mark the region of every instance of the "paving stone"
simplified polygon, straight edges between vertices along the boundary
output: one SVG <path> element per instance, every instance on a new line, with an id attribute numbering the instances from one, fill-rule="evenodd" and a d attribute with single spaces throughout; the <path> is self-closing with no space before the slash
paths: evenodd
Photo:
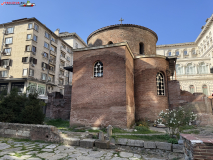
<path id="1" fill-rule="evenodd" d="M 61 153 L 59 154 L 57 154 L 49 158 L 49 159 L 54 160 L 61 159 L 67 157 L 67 154 Z"/>
<path id="2" fill-rule="evenodd" d="M 0 143 L 0 150 L 3 150 L 11 147 L 11 146 L 5 143 Z"/>
<path id="3" fill-rule="evenodd" d="M 122 157 L 129 157 L 127 158 L 133 157 L 133 153 L 124 152 L 120 152 L 119 156 L 120 155 Z"/>
<path id="4" fill-rule="evenodd" d="M 134 154 L 133 157 L 136 158 L 141 158 L 141 155 L 137 154 Z"/>
<path id="5" fill-rule="evenodd" d="M 69 157 L 76 158 L 82 155 L 81 153 L 77 153 L 75 154 L 71 153 L 70 155 L 69 153 Z"/>
<path id="6" fill-rule="evenodd" d="M 89 157 L 98 158 L 102 157 L 104 153 L 105 154 L 107 152 L 101 151 L 92 151 L 94 152 L 90 152 L 88 155 Z"/>
<path id="7" fill-rule="evenodd" d="M 171 151 L 172 144 L 171 143 L 161 142 L 155 142 L 157 148 L 160 149 Z"/>
<path id="8" fill-rule="evenodd" d="M 56 154 L 54 153 L 42 153 L 35 155 L 42 158 L 49 158 L 53 156 L 54 155 Z"/>
<path id="9" fill-rule="evenodd" d="M 30 158 L 27 160 L 42 160 L 39 158 Z"/>
<path id="10" fill-rule="evenodd" d="M 27 154 L 31 155 L 36 154 L 39 152 L 37 151 L 31 151 L 25 154 L 29 155 Z"/>
<path id="11" fill-rule="evenodd" d="M 64 142 L 62 142 L 66 145 L 75 146 L 79 146 L 80 144 L 80 139 L 72 138 L 64 138 Z"/>
<path id="12" fill-rule="evenodd" d="M 53 149 L 43 149 L 40 151 L 49 152 L 53 152 Z"/>
<path id="13" fill-rule="evenodd" d="M 145 141 L 144 144 L 144 148 L 156 148 L 156 146 L 155 142 L 153 142 Z"/>
<path id="14" fill-rule="evenodd" d="M 44 147 L 48 149 L 50 149 L 48 148 L 52 149 L 57 147 L 58 145 L 51 144 L 51 145 Z"/>
<path id="15" fill-rule="evenodd" d="M 86 156 L 80 156 L 76 158 L 78 159 L 76 160 L 97 160 L 97 158 L 94 158 Z"/>

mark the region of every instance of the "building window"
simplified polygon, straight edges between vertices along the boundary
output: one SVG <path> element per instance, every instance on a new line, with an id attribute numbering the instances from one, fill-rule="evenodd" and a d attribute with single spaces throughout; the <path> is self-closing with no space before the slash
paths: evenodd
<path id="1" fill-rule="evenodd" d="M 12 63 L 11 65 L 12 61 L 11 63 L 12 60 L 8 59 L 3 59 L 5 60 L 1 60 L 1 66 L 9 66 L 10 65 L 11 67 Z"/>
<path id="2" fill-rule="evenodd" d="M 41 85 L 38 85 L 38 94 L 41 95 L 45 95 L 45 86 Z"/>
<path id="3" fill-rule="evenodd" d="M 24 82 L 12 82 L 11 85 L 11 89 L 16 88 L 17 88 L 19 93 L 22 93 L 24 89 Z"/>
<path id="4" fill-rule="evenodd" d="M 5 48 L 3 54 L 7 55 L 11 55 L 11 48 Z"/>
<path id="5" fill-rule="evenodd" d="M 54 38 L 52 36 L 51 41 L 56 42 Z"/>
<path id="6" fill-rule="evenodd" d="M 54 72 L 54 66 L 49 66 L 49 70 Z"/>
<path id="7" fill-rule="evenodd" d="M 26 51 L 31 51 L 31 46 L 29 45 L 26 46 Z"/>
<path id="8" fill-rule="evenodd" d="M 50 39 L 50 33 L 49 35 L 46 31 L 45 33 L 45 37 L 49 39 Z"/>
<path id="9" fill-rule="evenodd" d="M 12 38 L 5 38 L 5 44 L 12 44 Z"/>
<path id="10" fill-rule="evenodd" d="M 76 43 L 75 46 L 76 50 L 78 47 L 78 43 Z"/>
<path id="11" fill-rule="evenodd" d="M 189 63 L 186 67 L 186 74 L 192 75 L 190 74 L 195 74 L 195 66 L 190 63 L 190 65 Z"/>
<path id="12" fill-rule="evenodd" d="M 202 86 L 203 94 L 208 95 L 208 92 L 207 85 L 204 85 Z"/>
<path id="13" fill-rule="evenodd" d="M 14 32 L 14 28 L 12 27 L 8 28 L 7 29 L 7 34 L 15 33 Z"/>
<path id="14" fill-rule="evenodd" d="M 162 73 L 158 72 L 160 73 L 157 73 L 156 79 L 157 85 L 157 95 L 165 95 L 164 81 L 164 77 Z"/>
<path id="15" fill-rule="evenodd" d="M 29 70 L 29 76 L 34 76 L 34 70 L 30 69 Z"/>
<path id="16" fill-rule="evenodd" d="M 48 75 L 48 81 L 50 82 L 54 82 L 54 76 Z"/>
<path id="17" fill-rule="evenodd" d="M 29 93 L 35 93 L 37 88 L 37 84 L 35 83 L 33 83 L 29 82 L 28 89 L 29 87 L 28 92 Z"/>
<path id="18" fill-rule="evenodd" d="M 192 54 L 195 55 L 196 53 L 195 49 L 192 49 Z"/>
<path id="19" fill-rule="evenodd" d="M 71 53 L 71 49 L 69 48 L 67 48 L 67 52 L 70 53 Z"/>
<path id="20" fill-rule="evenodd" d="M 44 80 L 46 80 L 47 74 L 43 73 L 41 75 L 41 79 Z"/>
<path id="21" fill-rule="evenodd" d="M 42 68 L 44 68 L 49 69 L 49 65 L 43 62 L 42 63 Z"/>
<path id="22" fill-rule="evenodd" d="M 63 89 L 60 89 L 60 93 L 63 94 Z"/>
<path id="23" fill-rule="evenodd" d="M 30 57 L 30 63 L 35 64 L 37 64 L 37 59 L 36 59 L 32 57 Z"/>
<path id="24" fill-rule="evenodd" d="M 36 43 L 37 41 L 37 36 L 35 35 L 34 34 L 33 39 Z"/>
<path id="25" fill-rule="evenodd" d="M 36 52 L 36 47 L 34 46 L 32 46 L 32 52 Z"/>
<path id="26" fill-rule="evenodd" d="M 48 58 L 48 54 L 45 52 L 44 51 L 43 56 L 44 58 Z"/>
<path id="27" fill-rule="evenodd" d="M 33 25 L 34 24 L 30 23 L 28 25 L 28 29 L 32 29 Z"/>
<path id="28" fill-rule="evenodd" d="M 144 44 L 141 42 L 139 45 L 139 53 L 142 55 L 144 55 Z"/>
<path id="29" fill-rule="evenodd" d="M 23 69 L 23 76 L 27 76 L 27 69 Z"/>
<path id="30" fill-rule="evenodd" d="M 182 75 L 183 73 L 183 68 L 180 64 L 176 64 L 176 74 L 178 75 Z"/>
<path id="31" fill-rule="evenodd" d="M 95 63 L 94 68 L 94 77 L 103 77 L 103 63 L 100 61 L 99 61 Z"/>
<path id="32" fill-rule="evenodd" d="M 169 51 L 168 54 L 168 56 L 172 56 L 171 51 Z"/>
<path id="33" fill-rule="evenodd" d="M 0 93 L 1 95 L 4 91 L 5 92 L 7 93 L 8 87 L 8 83 L 1 83 L 0 86 Z"/>
<path id="34" fill-rule="evenodd" d="M 34 28 L 37 32 L 38 31 L 38 27 L 39 28 L 37 24 L 34 24 Z"/>
<path id="35" fill-rule="evenodd" d="M 50 50 L 55 52 L 56 51 L 56 47 L 55 47 L 51 45 Z"/>
<path id="36" fill-rule="evenodd" d="M 31 34 L 27 34 L 27 40 L 31 40 Z"/>
<path id="37" fill-rule="evenodd" d="M 65 54 L 61 52 L 61 57 L 64 57 L 65 59 Z"/>
<path id="38" fill-rule="evenodd" d="M 44 47 L 48 49 L 49 49 L 49 44 L 45 42 L 44 43 Z"/>
<path id="39" fill-rule="evenodd" d="M 1 71 L 1 77 L 8 77 L 8 71 Z"/>
<path id="40" fill-rule="evenodd" d="M 187 50 L 184 50 L 184 55 L 188 55 Z"/>
<path id="41" fill-rule="evenodd" d="M 59 85 L 63 85 L 64 84 L 64 80 L 63 79 L 59 79 Z"/>
<path id="42" fill-rule="evenodd" d="M 190 93 L 192 93 L 193 95 L 194 91 L 194 86 L 192 85 L 189 86 Z"/>
<path id="43" fill-rule="evenodd" d="M 175 54 L 177 56 L 179 56 L 179 51 L 176 51 Z"/>
<path id="44" fill-rule="evenodd" d="M 28 57 L 22 57 L 22 62 L 26 62 L 24 63 L 28 62 Z"/>
<path id="45" fill-rule="evenodd" d="M 198 69 L 198 73 L 201 74 L 207 74 L 208 72 L 208 66 L 203 62 L 199 64 Z"/>

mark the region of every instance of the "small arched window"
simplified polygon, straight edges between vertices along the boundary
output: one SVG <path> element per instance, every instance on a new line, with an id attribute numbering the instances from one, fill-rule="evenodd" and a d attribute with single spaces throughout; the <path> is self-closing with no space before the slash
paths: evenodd
<path id="1" fill-rule="evenodd" d="M 141 41 L 141 43 L 139 43 L 139 53 L 143 55 L 144 55 L 144 45 Z"/>
<path id="2" fill-rule="evenodd" d="M 103 77 L 103 63 L 101 61 L 97 61 L 94 66 L 94 77 Z"/>
<path id="3" fill-rule="evenodd" d="M 175 55 L 178 56 L 179 56 L 179 50 L 176 50 Z"/>
<path id="4" fill-rule="evenodd" d="M 207 85 L 204 85 L 202 86 L 203 94 L 208 95 L 208 92 Z"/>
<path id="5" fill-rule="evenodd" d="M 188 55 L 187 50 L 184 50 L 184 55 Z"/>
<path id="6" fill-rule="evenodd" d="M 191 92 L 193 95 L 194 91 L 194 87 L 195 86 L 191 85 L 189 87 L 190 94 Z"/>
<path id="7" fill-rule="evenodd" d="M 165 90 L 164 77 L 162 73 L 160 72 L 156 74 L 158 75 L 156 77 L 157 87 L 157 95 L 165 95 Z"/>
<path id="8" fill-rule="evenodd" d="M 109 44 L 113 44 L 112 40 L 111 42 L 110 40 L 108 43 L 109 46 Z"/>

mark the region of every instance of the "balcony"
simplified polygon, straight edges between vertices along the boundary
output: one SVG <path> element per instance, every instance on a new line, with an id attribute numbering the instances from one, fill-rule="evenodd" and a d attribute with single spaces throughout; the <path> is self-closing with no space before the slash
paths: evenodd
<path id="1" fill-rule="evenodd" d="M 56 60 L 55 59 L 51 59 L 50 58 L 49 63 L 55 65 L 56 64 Z"/>
<path id="2" fill-rule="evenodd" d="M 59 65 L 61 70 L 62 68 L 64 70 L 65 65 L 61 64 Z"/>
<path id="3" fill-rule="evenodd" d="M 55 75 L 55 71 L 49 70 L 49 74 Z"/>
<path id="4" fill-rule="evenodd" d="M 57 52 L 51 51 L 50 52 L 51 54 L 55 56 L 57 56 Z"/>
<path id="5" fill-rule="evenodd" d="M 61 52 L 62 50 L 64 53 L 68 53 L 67 52 L 65 48 L 64 49 L 62 45 L 60 48 Z"/>
<path id="6" fill-rule="evenodd" d="M 67 59 L 61 55 L 60 54 L 60 59 L 64 61 L 67 61 Z"/>

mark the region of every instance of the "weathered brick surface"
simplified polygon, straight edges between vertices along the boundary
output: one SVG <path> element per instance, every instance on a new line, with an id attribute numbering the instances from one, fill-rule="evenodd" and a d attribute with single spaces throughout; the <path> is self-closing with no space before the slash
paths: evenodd
<path id="1" fill-rule="evenodd" d="M 89 50 L 74 52 L 73 81 L 72 84 L 72 94 L 70 123 L 70 125 L 80 124 L 94 126 L 105 126 L 112 125 L 120 127 L 129 127 L 134 121 L 134 97 L 132 97 L 133 93 L 133 60 L 131 56 L 125 56 L 129 54 L 126 50 L 126 46 L 118 46 L 116 47 L 99 49 L 93 50 Z M 93 69 L 94 63 L 99 59 L 103 64 L 103 77 L 93 77 Z"/>
<path id="2" fill-rule="evenodd" d="M 52 118 L 55 119 L 62 119 L 66 120 L 70 119 L 71 101 L 71 94 L 72 86 L 68 85 L 65 85 L 64 88 L 64 96 L 61 97 L 56 95 L 57 92 L 55 92 L 48 94 L 48 100 L 46 112 L 46 117 Z"/>
<path id="3" fill-rule="evenodd" d="M 152 121 L 156 120 L 158 115 L 159 115 L 160 111 L 164 110 L 168 108 L 168 100 L 167 83 L 167 79 L 168 63 L 165 59 L 161 58 L 154 58 L 148 57 L 150 58 L 138 58 L 134 60 L 134 78 L 135 106 L 135 110 L 136 115 L 135 116 L 137 121 L 147 118 L 148 120 Z M 165 96 L 159 95 L 157 95 L 157 93 L 156 76 L 158 72 L 160 72 L 164 74 L 165 89 Z"/>
<path id="4" fill-rule="evenodd" d="M 157 37 L 151 32 L 145 29 L 139 28 L 135 26 L 130 26 L 120 25 L 116 27 L 113 26 L 108 28 L 109 29 L 104 29 L 96 34 L 93 34 L 88 40 L 88 45 L 91 46 L 96 46 L 107 45 L 109 41 L 112 41 L 114 43 L 128 42 L 129 45 L 134 55 L 139 55 L 139 43 L 142 42 L 144 43 L 144 53 L 147 55 L 156 55 L 156 47 Z"/>

